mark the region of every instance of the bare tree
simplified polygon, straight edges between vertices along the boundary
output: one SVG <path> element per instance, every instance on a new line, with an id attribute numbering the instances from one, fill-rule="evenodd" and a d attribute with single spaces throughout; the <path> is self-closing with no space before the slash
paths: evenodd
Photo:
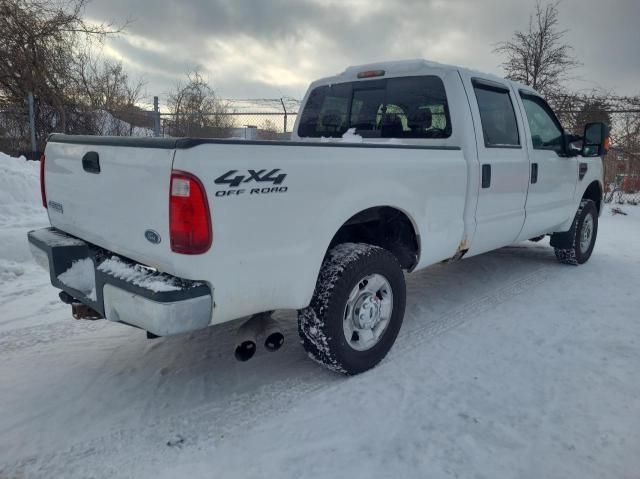
<path id="1" fill-rule="evenodd" d="M 122 63 L 97 58 L 88 50 L 78 55 L 74 77 L 77 86 L 73 93 L 76 97 L 74 103 L 81 106 L 94 121 L 92 130 L 85 132 L 104 135 L 129 136 L 133 134 L 136 125 L 152 128 L 152 118 L 136 104 L 141 100 L 144 83 L 141 79 L 132 80 L 124 69 Z"/>
<path id="2" fill-rule="evenodd" d="M 505 56 L 505 60 L 502 64 L 508 78 L 531 86 L 546 96 L 553 96 L 561 91 L 563 82 L 567 80 L 572 70 L 581 64 L 573 57 L 573 48 L 562 41 L 567 31 L 559 29 L 558 9 L 559 1 L 543 4 L 538 0 L 534 11 L 529 20 L 528 30 L 515 32 L 511 40 L 499 43 L 494 51 Z"/>
<path id="3" fill-rule="evenodd" d="M 213 89 L 199 71 L 196 70 L 187 74 L 186 82 L 178 82 L 173 91 L 168 94 L 168 105 L 172 118 L 169 125 L 170 133 L 175 136 L 228 136 L 235 123 L 228 105 L 217 98 Z"/>
<path id="4" fill-rule="evenodd" d="M 78 98 L 78 82 L 76 76 L 79 49 L 91 42 L 102 41 L 108 36 L 119 32 L 122 28 L 104 24 L 95 25 L 84 20 L 83 13 L 87 0 L 0 0 L 0 96 L 5 104 L 11 105 L 17 110 L 24 106 L 29 91 L 37 98 L 37 114 L 38 138 L 41 143 L 51 130 L 70 132 L 85 121 L 83 116 L 75 114 Z"/>

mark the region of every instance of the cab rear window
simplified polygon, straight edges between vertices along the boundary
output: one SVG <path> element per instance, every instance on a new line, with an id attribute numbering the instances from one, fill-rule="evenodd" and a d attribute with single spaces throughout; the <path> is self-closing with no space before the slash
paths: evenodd
<path id="1" fill-rule="evenodd" d="M 357 134 L 367 138 L 448 138 L 452 131 L 447 98 L 442 80 L 436 76 L 417 76 L 343 83 L 318 87 L 311 92 L 304 108 L 298 130 L 299 137 L 341 137 L 349 128 L 355 128 Z"/>

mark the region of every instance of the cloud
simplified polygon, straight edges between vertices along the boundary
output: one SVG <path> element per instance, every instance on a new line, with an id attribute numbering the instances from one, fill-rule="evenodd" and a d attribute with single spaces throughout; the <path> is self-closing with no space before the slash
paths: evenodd
<path id="1" fill-rule="evenodd" d="M 189 70 L 198 67 L 209 77 L 220 95 L 226 97 L 302 96 L 308 83 L 314 79 L 342 71 L 348 65 L 383 60 L 422 57 L 446 63 L 453 63 L 500 74 L 500 58 L 492 52 L 495 44 L 510 37 L 515 30 L 526 28 L 533 2 L 514 2 L 510 0 L 263 0 L 93 0 L 86 10 L 91 19 L 120 23 L 129 18 L 133 19 L 127 34 L 108 42 L 104 52 L 123 61 L 134 74 L 142 74 L 147 81 L 149 93 L 162 95 Z M 640 44 L 640 31 L 635 24 L 640 15 L 640 3 L 636 0 L 618 0 L 614 2 L 566 0 L 560 4 L 560 18 L 568 32 L 567 37 L 583 67 L 576 73 L 582 78 L 574 82 L 575 87 L 614 89 L 626 94 L 640 93 L 640 56 L 637 49 Z"/>

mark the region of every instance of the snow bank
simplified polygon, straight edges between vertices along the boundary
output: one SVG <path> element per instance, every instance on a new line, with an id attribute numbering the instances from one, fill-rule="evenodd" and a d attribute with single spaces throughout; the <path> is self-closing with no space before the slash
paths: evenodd
<path id="1" fill-rule="evenodd" d="M 39 162 L 26 161 L 24 157 L 15 158 L 0 152 L 0 283 L 14 279 L 24 273 L 24 263 L 32 261 L 25 234 L 31 229 L 47 226 L 48 222 L 46 211 L 41 205 L 39 178 Z"/>
<path id="2" fill-rule="evenodd" d="M 39 162 L 35 161 L 26 161 L 25 157 L 14 158 L 0 152 L 0 208 L 4 208 L 19 203 L 24 203 L 34 205 L 40 203 L 39 170 Z"/>
<path id="3" fill-rule="evenodd" d="M 11 261 L 0 259 L 0 285 L 4 283 L 12 280 L 23 275 L 24 273 L 24 268 L 18 263 Z"/>

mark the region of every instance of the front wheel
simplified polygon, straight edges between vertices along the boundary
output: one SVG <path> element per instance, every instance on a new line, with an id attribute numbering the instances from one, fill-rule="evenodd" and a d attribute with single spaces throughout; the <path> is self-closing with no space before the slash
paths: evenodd
<path id="1" fill-rule="evenodd" d="M 598 212 L 594 201 L 586 199 L 581 201 L 580 206 L 576 214 L 570 233 L 570 248 L 555 248 L 555 253 L 556 257 L 561 263 L 574 265 L 583 264 L 590 258 L 594 248 L 598 229 Z"/>
<path id="2" fill-rule="evenodd" d="M 366 244 L 345 243 L 337 246 L 330 251 L 321 268 L 311 304 L 298 313 L 299 334 L 303 345 L 310 357 L 332 370 L 350 375 L 358 374 L 374 367 L 384 358 L 392 346 L 400 329 L 404 315 L 406 290 L 403 272 L 395 256 L 383 248 Z"/>

